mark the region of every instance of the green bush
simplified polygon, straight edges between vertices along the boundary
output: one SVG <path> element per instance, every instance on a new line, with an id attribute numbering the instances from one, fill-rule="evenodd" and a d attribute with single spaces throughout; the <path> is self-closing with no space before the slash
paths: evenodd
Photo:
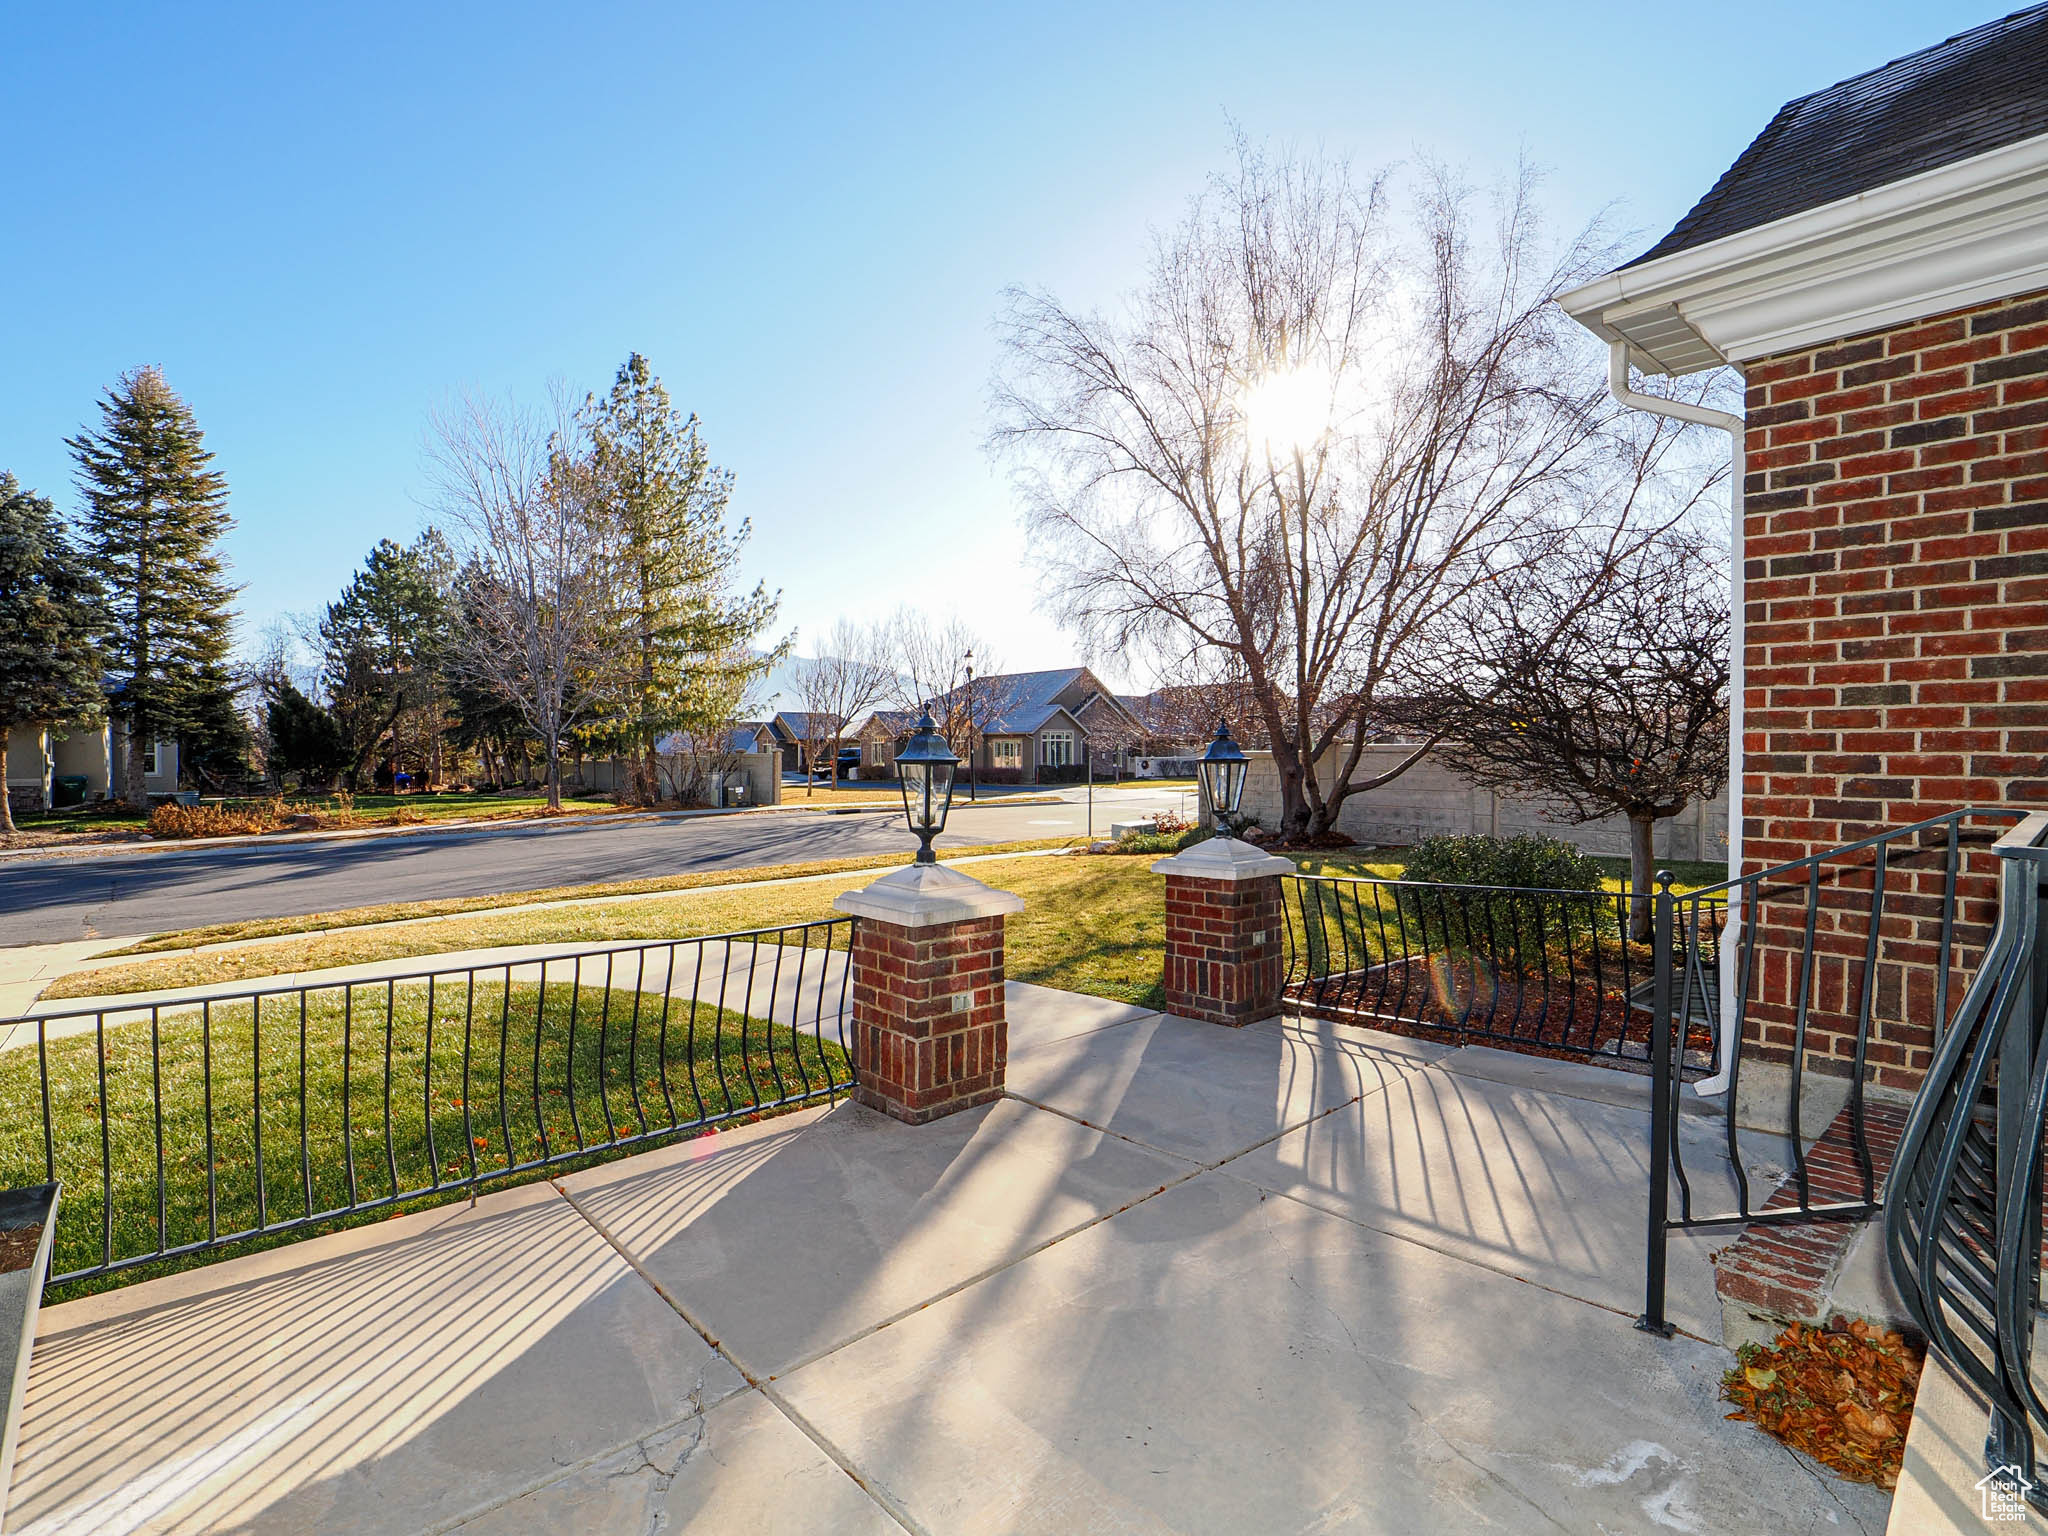
<path id="1" fill-rule="evenodd" d="M 1127 832 L 1115 842 L 1110 851 L 1119 854 L 1166 856 L 1205 840 L 1210 834 L 1208 830 L 1172 812 L 1161 812 L 1151 818 L 1152 826 L 1148 829 Z"/>
<path id="2" fill-rule="evenodd" d="M 1562 839 L 1530 834 L 1506 838 L 1480 834 L 1428 838 L 1411 849 L 1402 878 L 1408 882 L 1455 884 L 1546 890 L 1599 891 L 1604 874 L 1597 860 Z"/>

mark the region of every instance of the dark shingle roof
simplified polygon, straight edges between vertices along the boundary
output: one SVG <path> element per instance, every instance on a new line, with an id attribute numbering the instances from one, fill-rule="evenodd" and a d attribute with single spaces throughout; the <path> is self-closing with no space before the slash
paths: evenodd
<path id="1" fill-rule="evenodd" d="M 1785 105 L 1717 183 L 1667 235 L 1629 267 L 1697 246 L 2048 132 L 2048 3 L 2004 17 Z"/>

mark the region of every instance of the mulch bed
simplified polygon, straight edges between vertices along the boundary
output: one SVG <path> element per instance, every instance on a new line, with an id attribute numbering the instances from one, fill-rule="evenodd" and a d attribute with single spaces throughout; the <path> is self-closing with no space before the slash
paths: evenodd
<path id="1" fill-rule="evenodd" d="M 1286 995 L 1302 1013 L 1337 1019 L 1367 1018 L 1378 1029 L 1451 1043 L 1473 1040 L 1509 1050 L 1561 1059 L 1599 1058 L 1616 1064 L 1647 1063 L 1652 1016 L 1616 992 L 1604 992 L 1585 977 L 1497 972 L 1464 959 L 1447 963 L 1413 958 L 1293 985 Z M 1709 1026 L 1695 1022 L 1688 1027 L 1685 1049 L 1703 1064 L 1714 1043 Z M 1470 1002 L 1464 1028 L 1458 1023 Z"/>
<path id="2" fill-rule="evenodd" d="M 1724 1379 L 1722 1396 L 1738 1406 L 1727 1418 L 1747 1421 L 1847 1478 L 1891 1491 L 1897 1484 L 1923 1357 L 1901 1334 L 1837 1316 L 1826 1329 L 1794 1323 L 1769 1347 L 1748 1344 Z"/>
<path id="3" fill-rule="evenodd" d="M 35 1259 L 43 1228 L 41 1222 L 27 1227 L 0 1229 L 0 1274 L 15 1272 L 29 1268 Z"/>

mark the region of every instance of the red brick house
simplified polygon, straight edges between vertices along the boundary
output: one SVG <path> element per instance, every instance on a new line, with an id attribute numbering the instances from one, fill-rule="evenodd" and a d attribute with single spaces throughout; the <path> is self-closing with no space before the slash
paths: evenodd
<path id="1" fill-rule="evenodd" d="M 1746 381 L 1744 416 L 1692 415 L 1736 434 L 1736 748 L 1730 814 L 1731 862 L 1749 872 L 1965 805 L 2048 806 L 2048 6 L 2035 6 L 1787 104 L 1675 229 L 1639 258 L 1564 297 L 1565 309 L 1611 346 L 1616 394 L 1628 404 L 1658 408 L 1630 387 L 1631 373 L 1673 377 L 1732 365 Z M 1917 1082 L 1931 1044 L 1932 972 L 1908 936 L 1887 937 L 1872 1058 L 1897 1087 Z M 1768 1007 L 1750 1014 L 1751 1037 L 1775 1044 L 1790 1037 Z M 1838 1021 L 1860 1001 L 1822 978 L 1820 998 Z"/>

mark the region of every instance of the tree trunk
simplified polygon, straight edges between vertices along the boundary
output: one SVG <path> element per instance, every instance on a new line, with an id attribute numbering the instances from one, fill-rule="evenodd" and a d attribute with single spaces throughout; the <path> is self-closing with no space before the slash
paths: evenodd
<path id="1" fill-rule="evenodd" d="M 546 753 L 545 785 L 547 809 L 559 811 L 561 804 L 561 755 L 559 741 L 549 740 Z"/>
<path id="2" fill-rule="evenodd" d="M 8 743 L 9 727 L 0 723 L 0 835 L 13 836 L 17 831 L 11 812 L 11 795 L 7 786 L 8 764 Z"/>
<path id="3" fill-rule="evenodd" d="M 127 739 L 126 770 L 124 777 L 123 802 L 132 808 L 147 808 L 147 791 L 144 761 L 145 751 L 141 729 L 131 721 Z"/>
<path id="4" fill-rule="evenodd" d="M 1631 811 L 1629 815 L 1630 877 L 1629 927 L 1631 938 L 1638 942 L 1647 942 L 1652 936 L 1652 882 L 1655 819 L 1649 812 Z"/>

